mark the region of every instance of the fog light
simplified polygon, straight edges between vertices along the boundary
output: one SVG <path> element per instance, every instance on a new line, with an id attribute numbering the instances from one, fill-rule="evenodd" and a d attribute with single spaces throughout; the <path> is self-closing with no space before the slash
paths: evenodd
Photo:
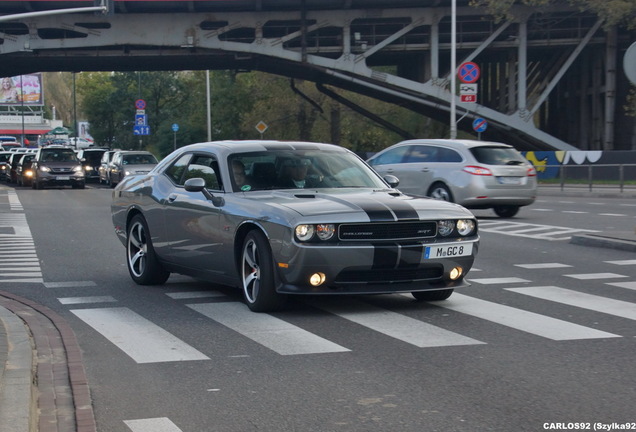
<path id="1" fill-rule="evenodd" d="M 460 267 L 454 267 L 450 272 L 449 276 L 451 280 L 455 280 L 459 279 L 462 275 L 463 273 L 463 269 Z"/>
<path id="2" fill-rule="evenodd" d="M 312 286 L 318 286 L 324 283 L 326 278 L 325 274 L 320 272 L 316 273 L 315 273 L 310 276 L 309 281 Z"/>

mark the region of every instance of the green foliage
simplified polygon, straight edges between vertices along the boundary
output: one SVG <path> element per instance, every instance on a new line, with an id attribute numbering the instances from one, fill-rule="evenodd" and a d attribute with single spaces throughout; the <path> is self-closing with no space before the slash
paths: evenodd
<path id="1" fill-rule="evenodd" d="M 269 126 L 262 138 L 282 140 L 305 140 L 336 143 L 361 153 L 378 151 L 401 140 L 402 137 L 381 127 L 349 108 L 342 106 L 318 90 L 313 82 L 298 81 L 259 72 L 239 73 L 232 71 L 212 71 L 210 75 L 211 117 L 211 139 L 259 139 L 262 135 L 254 128 L 261 120 Z M 180 72 L 113 72 L 83 73 L 78 76 L 78 92 L 81 96 L 81 108 L 83 115 L 91 125 L 91 133 L 98 145 L 126 149 L 147 149 L 162 157 L 178 147 L 192 143 L 207 141 L 207 91 L 204 71 L 184 71 Z M 445 127 L 396 105 L 384 103 L 358 94 L 332 89 L 363 108 L 418 136 L 437 136 Z M 139 98 L 146 100 L 146 115 L 151 131 L 149 136 L 134 136 L 133 131 L 136 110 L 134 103 Z M 179 125 L 179 130 L 175 135 L 171 126 L 175 123 Z"/>
<path id="2" fill-rule="evenodd" d="M 512 6 L 526 6 L 535 9 L 545 8 L 551 6 L 567 4 L 574 6 L 582 10 L 592 12 L 604 21 L 604 25 L 608 27 L 613 26 L 620 26 L 631 30 L 636 28 L 636 0 L 470 0 L 470 5 L 474 7 L 483 7 L 499 21 L 504 20 L 515 20 L 521 18 L 514 13 L 519 10 Z"/>

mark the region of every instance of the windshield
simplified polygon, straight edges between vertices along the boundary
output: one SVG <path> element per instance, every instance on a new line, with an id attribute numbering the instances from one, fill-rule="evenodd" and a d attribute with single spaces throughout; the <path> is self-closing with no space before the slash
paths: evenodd
<path id="1" fill-rule="evenodd" d="M 76 154 L 71 150 L 47 150 L 42 152 L 41 161 L 44 162 L 78 162 Z"/>
<path id="2" fill-rule="evenodd" d="M 326 188 L 347 188 L 352 187 L 383 188 L 387 187 L 375 173 L 355 156 L 349 153 L 338 151 L 295 150 L 291 151 L 287 150 L 273 151 L 233 154 L 228 159 L 228 165 L 231 169 L 234 191 L 244 191 L 270 189 L 286 189 L 303 188 L 307 189 Z"/>

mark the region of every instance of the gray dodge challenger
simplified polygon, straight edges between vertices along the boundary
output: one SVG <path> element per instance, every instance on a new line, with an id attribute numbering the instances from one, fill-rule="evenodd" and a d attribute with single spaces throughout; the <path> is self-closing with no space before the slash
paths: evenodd
<path id="1" fill-rule="evenodd" d="M 254 140 L 198 143 L 179 148 L 162 160 L 150 173 L 126 177 L 113 191 L 111 209 L 116 234 L 125 247 L 127 265 L 131 278 L 140 285 L 164 284 L 172 272 L 240 289 L 248 307 L 257 313 L 281 309 L 289 295 L 313 295 L 411 293 L 416 300 L 446 300 L 456 288 L 468 286 L 465 277 L 473 264 L 479 245 L 477 221 L 471 212 L 456 204 L 403 194 L 397 188 L 399 180 L 392 176 L 381 177 L 353 152 L 332 144 Z"/>

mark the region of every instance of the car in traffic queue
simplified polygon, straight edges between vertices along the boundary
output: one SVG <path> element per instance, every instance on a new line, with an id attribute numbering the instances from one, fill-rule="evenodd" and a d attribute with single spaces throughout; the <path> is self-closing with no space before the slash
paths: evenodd
<path id="1" fill-rule="evenodd" d="M 64 186 L 70 186 L 75 189 L 85 189 L 85 176 L 81 163 L 73 149 L 69 147 L 56 145 L 50 145 L 38 149 L 32 165 L 34 173 L 32 184 L 33 189 L 40 189 L 53 186 L 59 187 Z"/>
<path id="2" fill-rule="evenodd" d="M 112 160 L 113 155 L 120 150 L 107 150 L 102 156 L 98 170 L 99 180 L 98 178 L 100 184 L 110 184 L 110 164 Z"/>
<path id="3" fill-rule="evenodd" d="M 141 285 L 164 283 L 172 272 L 239 288 L 249 309 L 255 312 L 273 311 L 283 307 L 290 295 L 349 295 L 411 293 L 416 300 L 446 300 L 455 289 L 470 286 L 465 278 L 472 266 L 478 250 L 479 240 L 477 221 L 471 212 L 457 204 L 407 195 L 394 188 L 398 181 L 392 176 L 381 177 L 353 152 L 332 144 L 254 140 L 198 143 L 179 148 L 165 158 L 148 174 L 126 176 L 112 193 L 111 213 L 115 233 L 126 249 L 126 262 L 131 279 Z M 282 177 L 300 175 L 306 178 L 291 183 Z"/>
<path id="4" fill-rule="evenodd" d="M 116 152 L 113 156 L 110 165 L 109 179 L 108 183 L 111 187 L 115 187 L 124 178 L 129 175 L 145 174 L 150 172 L 158 162 L 157 158 L 149 151 L 138 151 L 126 150 Z"/>
<path id="5" fill-rule="evenodd" d="M 399 189 L 404 193 L 429 197 L 456 203 L 470 209 L 493 209 L 496 215 L 503 218 L 515 217 L 521 207 L 532 204 L 536 200 L 538 187 L 536 168 L 512 146 L 501 143 L 471 140 L 427 139 L 415 139 L 401 142 L 385 149 L 374 155 L 367 161 L 380 175 L 392 174 L 400 180 Z"/>
<path id="6" fill-rule="evenodd" d="M 93 148 L 91 149 L 82 149 L 77 152 L 78 159 L 82 162 L 82 165 L 84 169 L 85 177 L 86 181 L 95 180 L 99 180 L 100 177 L 99 170 L 101 163 L 102 158 L 107 149 L 101 149 Z"/>
<path id="7" fill-rule="evenodd" d="M 35 158 L 35 153 L 23 153 L 19 160 L 16 167 L 16 183 L 20 186 L 31 186 L 32 184 L 34 173 L 32 166 Z"/>
<path id="8" fill-rule="evenodd" d="M 0 180 L 4 181 L 8 181 L 10 174 L 10 166 L 9 159 L 13 153 L 9 151 L 0 151 Z"/>

